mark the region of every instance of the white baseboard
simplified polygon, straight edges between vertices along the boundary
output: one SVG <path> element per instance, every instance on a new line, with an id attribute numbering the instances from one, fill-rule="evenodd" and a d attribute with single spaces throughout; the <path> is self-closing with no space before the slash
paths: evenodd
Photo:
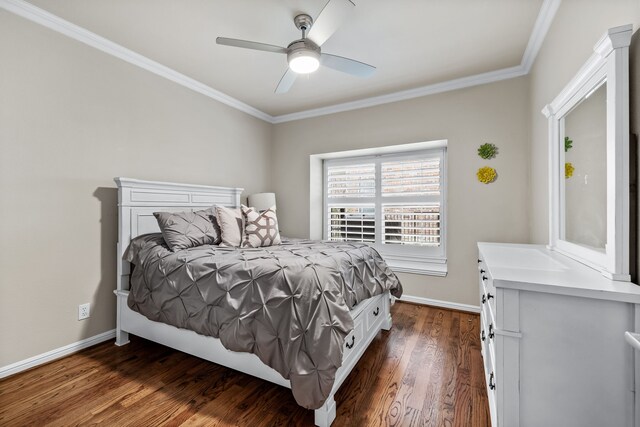
<path id="1" fill-rule="evenodd" d="M 116 329 L 112 329 L 103 333 L 76 342 L 35 356 L 6 366 L 0 367 L 0 379 L 37 366 L 71 354 L 100 343 L 115 338 Z"/>
<path id="2" fill-rule="evenodd" d="M 474 313 L 480 313 L 482 309 L 478 306 L 470 305 L 438 300 L 427 298 L 415 296 L 407 295 L 403 295 L 399 300 L 418 304 L 422 305 L 426 305 L 439 307 Z"/>

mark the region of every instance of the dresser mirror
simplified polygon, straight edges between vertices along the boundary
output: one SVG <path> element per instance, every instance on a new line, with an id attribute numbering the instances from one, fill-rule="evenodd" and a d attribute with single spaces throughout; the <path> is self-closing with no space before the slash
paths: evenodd
<path id="1" fill-rule="evenodd" d="M 560 199 L 560 239 L 604 253 L 606 248 L 607 231 L 606 216 L 607 212 L 606 139 L 606 80 L 590 93 L 565 116 L 560 120 L 564 145 L 564 150 L 560 150 L 560 164 L 564 166 L 564 180 L 559 180 L 564 187 L 563 195 Z"/>
<path id="2" fill-rule="evenodd" d="M 543 111 L 549 120 L 550 190 L 550 226 L 549 247 L 600 271 L 605 276 L 614 280 L 629 281 L 629 65 L 628 52 L 632 31 L 632 25 L 610 29 L 596 44 L 593 54 L 563 90 Z"/>

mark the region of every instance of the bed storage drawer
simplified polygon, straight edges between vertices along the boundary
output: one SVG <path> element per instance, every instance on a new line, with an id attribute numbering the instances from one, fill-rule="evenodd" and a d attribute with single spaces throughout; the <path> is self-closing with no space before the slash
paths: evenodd
<path id="1" fill-rule="evenodd" d="M 350 358 L 355 356 L 356 350 L 363 344 L 364 334 L 364 321 L 366 316 L 362 315 L 354 319 L 354 328 L 352 332 L 345 337 L 343 352 L 343 364 L 345 364 Z"/>
<path id="2" fill-rule="evenodd" d="M 379 323 L 381 322 L 383 316 L 384 308 L 383 304 L 386 302 L 383 299 L 384 295 L 381 295 L 374 298 L 375 300 L 365 311 L 361 316 L 365 317 L 367 331 L 371 330 L 372 328 L 379 327 Z"/>

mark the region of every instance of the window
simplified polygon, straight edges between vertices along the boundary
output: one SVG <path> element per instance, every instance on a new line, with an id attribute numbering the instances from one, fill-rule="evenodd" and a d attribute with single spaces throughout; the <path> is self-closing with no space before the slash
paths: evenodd
<path id="1" fill-rule="evenodd" d="M 375 247 L 387 260 L 394 270 L 446 275 L 445 241 L 445 172 L 446 147 L 412 152 L 324 160 L 324 238 L 333 241 L 346 241 L 365 242 Z"/>

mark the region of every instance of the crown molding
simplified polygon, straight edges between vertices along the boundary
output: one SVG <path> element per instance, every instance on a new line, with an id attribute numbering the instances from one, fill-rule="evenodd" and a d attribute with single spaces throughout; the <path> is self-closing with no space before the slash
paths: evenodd
<path id="1" fill-rule="evenodd" d="M 525 75 L 523 67 L 519 65 L 514 67 L 493 71 L 434 84 L 384 95 L 372 97 L 350 102 L 338 104 L 330 106 L 282 115 L 274 117 L 274 123 L 281 123 L 309 118 L 381 105 L 450 91 L 509 79 Z"/>
<path id="2" fill-rule="evenodd" d="M 522 58 L 521 65 L 525 71 L 525 74 L 528 74 L 537 56 L 558 9 L 561 3 L 561 0 L 544 0 L 533 28 L 529 41 Z"/>
<path id="3" fill-rule="evenodd" d="M 257 109 L 207 85 L 161 64 L 83 28 L 29 3 L 23 0 L 0 0 L 0 8 L 1 8 L 90 46 L 151 72 L 238 110 L 265 121 L 272 123 L 273 117 L 264 112 Z"/>
<path id="4" fill-rule="evenodd" d="M 391 103 L 415 98 L 499 81 L 518 77 L 528 74 L 533 64 L 562 0 L 544 0 L 535 23 L 520 65 L 416 88 L 315 109 L 276 116 L 272 116 L 241 101 L 211 87 L 148 58 L 29 3 L 23 0 L 0 0 L 0 8 L 10 12 L 130 63 L 247 114 L 272 124 L 281 123 Z"/>

